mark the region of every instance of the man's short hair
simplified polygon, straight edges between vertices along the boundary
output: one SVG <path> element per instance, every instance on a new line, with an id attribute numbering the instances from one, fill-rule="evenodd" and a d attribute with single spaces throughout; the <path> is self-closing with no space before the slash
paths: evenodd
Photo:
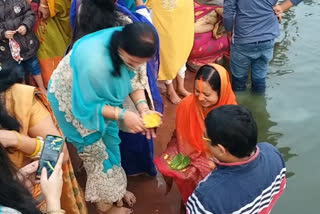
<path id="1" fill-rule="evenodd" d="M 211 140 L 212 147 L 213 146 L 220 144 L 226 148 L 231 154 L 239 158 L 247 157 L 256 149 L 257 141 L 257 126 L 255 121 L 251 113 L 245 108 L 241 106 L 237 105 L 224 105 L 213 110 L 208 114 L 205 120 L 205 123 L 208 136 Z"/>

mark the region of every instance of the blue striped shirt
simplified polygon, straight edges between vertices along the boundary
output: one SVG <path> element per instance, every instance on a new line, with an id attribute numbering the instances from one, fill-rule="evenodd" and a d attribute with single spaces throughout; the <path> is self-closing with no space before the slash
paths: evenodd
<path id="1" fill-rule="evenodd" d="M 283 158 L 279 151 L 273 145 L 266 143 L 259 143 L 256 154 L 247 161 L 238 163 L 217 163 L 217 169 L 210 174 L 201 182 L 193 193 L 189 198 L 187 204 L 187 208 L 188 214 L 232 214 L 266 214 L 270 212 L 273 206 L 284 190 L 286 183 L 286 170 Z"/>

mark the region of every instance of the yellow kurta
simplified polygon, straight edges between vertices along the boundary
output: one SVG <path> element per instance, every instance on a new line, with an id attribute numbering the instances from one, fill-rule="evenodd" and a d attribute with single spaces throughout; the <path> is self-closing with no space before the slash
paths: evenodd
<path id="1" fill-rule="evenodd" d="M 152 21 L 158 32 L 160 39 L 160 61 L 159 80 L 170 80 L 175 79 L 179 71 L 186 62 L 192 49 L 194 37 L 194 4 L 193 0 L 148 0 L 147 5 L 152 11 Z"/>

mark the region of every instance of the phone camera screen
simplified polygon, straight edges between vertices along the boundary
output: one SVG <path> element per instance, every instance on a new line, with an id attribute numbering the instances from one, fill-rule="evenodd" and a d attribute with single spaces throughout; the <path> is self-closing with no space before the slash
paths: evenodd
<path id="1" fill-rule="evenodd" d="M 44 145 L 39 164 L 39 168 L 37 172 L 37 175 L 40 176 L 43 167 L 46 167 L 48 176 L 49 178 L 53 171 L 60 154 L 64 141 L 62 137 L 48 135 L 45 140 Z"/>

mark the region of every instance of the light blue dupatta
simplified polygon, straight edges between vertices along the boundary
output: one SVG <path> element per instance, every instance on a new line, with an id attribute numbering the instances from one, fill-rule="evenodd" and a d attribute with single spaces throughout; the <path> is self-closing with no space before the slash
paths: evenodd
<path id="1" fill-rule="evenodd" d="M 102 110 L 105 105 L 117 106 L 121 106 L 124 100 L 132 91 L 131 80 L 134 76 L 134 72 L 128 70 L 125 66 L 121 66 L 121 77 L 116 77 L 112 75 L 113 70 L 114 70 L 109 52 L 109 45 L 112 35 L 116 31 L 121 31 L 124 27 L 114 27 L 93 33 L 86 36 L 77 41 L 74 46 L 70 61 L 73 72 L 72 95 L 72 111 L 75 116 L 85 128 L 99 131 L 102 136 L 108 134 L 116 137 L 118 134 L 117 130 L 118 128 L 115 121 L 106 119 L 102 116 Z"/>

